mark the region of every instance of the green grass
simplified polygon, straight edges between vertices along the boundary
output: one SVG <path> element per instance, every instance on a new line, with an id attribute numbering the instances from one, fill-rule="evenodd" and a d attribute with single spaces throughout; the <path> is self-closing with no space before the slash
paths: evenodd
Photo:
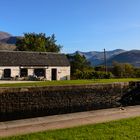
<path id="1" fill-rule="evenodd" d="M 18 136 L 6 138 L 0 139 L 3 140 L 140 140 L 140 117 L 138 117 L 136 118 L 126 119 L 118 121 L 114 121 L 112 122 L 99 124 L 91 125 L 84 126 L 66 129 L 62 129 L 51 131 L 35 133 L 21 136 Z"/>
<path id="2" fill-rule="evenodd" d="M 140 81 L 140 78 L 126 78 L 124 79 L 103 79 L 87 80 L 76 80 L 60 81 L 41 81 L 26 83 L 14 83 L 0 84 L 0 87 L 14 87 L 29 86 L 43 86 L 58 85 L 72 85 L 87 84 L 102 83 L 106 83 L 119 82 L 123 82 L 136 81 Z"/>

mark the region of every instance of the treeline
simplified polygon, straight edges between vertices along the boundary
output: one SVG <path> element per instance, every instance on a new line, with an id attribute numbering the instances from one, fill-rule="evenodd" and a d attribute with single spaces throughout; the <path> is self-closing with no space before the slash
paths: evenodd
<path id="1" fill-rule="evenodd" d="M 88 61 L 86 60 L 85 56 L 79 55 L 81 54 L 76 53 L 75 55 L 67 55 L 68 58 L 70 62 L 71 66 L 71 78 L 74 79 L 102 79 L 119 78 L 133 78 L 140 77 L 140 68 L 136 68 L 132 66 L 133 65 L 127 63 L 123 63 L 113 62 L 112 66 L 107 68 L 107 72 L 105 71 L 105 67 L 103 66 L 92 67 Z"/>

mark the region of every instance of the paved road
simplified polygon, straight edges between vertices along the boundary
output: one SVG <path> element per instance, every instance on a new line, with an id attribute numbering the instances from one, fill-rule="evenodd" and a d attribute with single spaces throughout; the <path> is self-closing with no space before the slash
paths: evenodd
<path id="1" fill-rule="evenodd" d="M 129 106 L 131 107 L 119 108 L 106 109 L 100 110 L 92 111 L 76 113 L 67 114 L 50 116 L 34 118 L 28 119 L 20 120 L 5 122 L 0 122 L 0 137 L 10 136 L 17 135 L 25 134 L 42 131 L 47 130 L 59 129 L 72 127 L 89 124 L 93 124 L 97 123 L 106 122 L 114 120 L 118 120 L 120 119 L 133 117 L 140 116 L 140 106 Z"/>

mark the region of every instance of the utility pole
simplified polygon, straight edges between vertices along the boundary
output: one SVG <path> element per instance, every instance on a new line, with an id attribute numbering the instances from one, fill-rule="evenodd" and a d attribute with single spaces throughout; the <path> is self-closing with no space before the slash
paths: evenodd
<path id="1" fill-rule="evenodd" d="M 106 55 L 106 51 L 104 47 L 104 68 L 107 75 L 107 62 Z"/>

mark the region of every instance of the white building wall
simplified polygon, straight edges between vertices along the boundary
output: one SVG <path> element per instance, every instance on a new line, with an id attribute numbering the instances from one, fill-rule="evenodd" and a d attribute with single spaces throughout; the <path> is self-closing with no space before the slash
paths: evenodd
<path id="1" fill-rule="evenodd" d="M 13 67 L 9 66 L 11 67 L 0 67 L 0 79 L 3 78 L 4 73 L 4 69 L 11 69 L 11 77 L 15 77 L 20 75 L 20 68 L 18 67 Z"/>
<path id="2" fill-rule="evenodd" d="M 47 70 L 46 68 L 46 78 L 47 80 L 51 80 L 51 71 L 50 66 Z"/>
<path id="3" fill-rule="evenodd" d="M 52 69 L 57 69 L 57 80 L 70 80 L 70 66 L 66 66 L 68 67 L 47 67 L 45 73 L 46 71 L 46 77 L 45 75 L 46 80 L 51 80 L 52 76 Z M 19 76 L 20 78 L 20 67 L 0 67 L 0 79 L 3 78 L 4 70 L 5 69 L 11 69 L 11 77 L 14 77 Z M 28 68 L 26 67 L 28 70 L 28 75 L 34 75 L 34 69 L 33 67 L 31 68 L 32 67 Z M 42 68 L 44 67 L 39 67 Z"/>
<path id="4" fill-rule="evenodd" d="M 65 66 L 67 67 L 48 67 L 48 69 L 46 69 L 46 78 L 47 80 L 51 80 L 52 76 L 52 69 L 57 69 L 57 80 L 70 80 L 70 66 Z"/>
<path id="5" fill-rule="evenodd" d="M 11 70 L 11 77 L 15 77 L 20 75 L 20 71 L 19 67 L 13 67 Z"/>
<path id="6" fill-rule="evenodd" d="M 3 70 L 1 68 L 0 70 L 0 80 L 2 78 L 3 74 Z"/>
<path id="7" fill-rule="evenodd" d="M 58 72 L 57 70 L 58 75 L 57 73 L 57 79 L 60 80 L 70 80 L 70 67 L 59 67 Z"/>
<path id="8" fill-rule="evenodd" d="M 34 75 L 34 69 L 32 68 L 27 68 L 28 70 L 28 75 Z"/>

